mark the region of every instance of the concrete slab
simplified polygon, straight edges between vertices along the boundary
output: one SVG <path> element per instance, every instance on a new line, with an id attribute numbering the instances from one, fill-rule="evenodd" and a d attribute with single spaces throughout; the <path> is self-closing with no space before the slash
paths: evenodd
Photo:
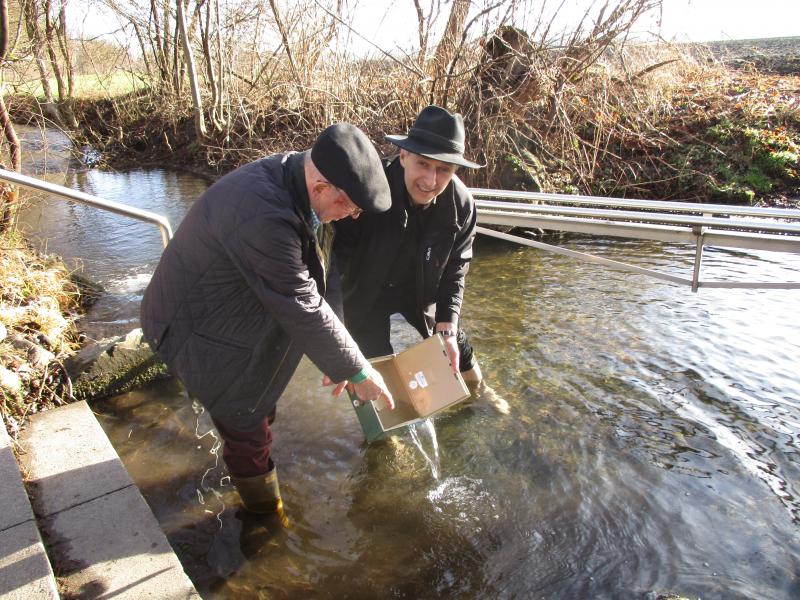
<path id="1" fill-rule="evenodd" d="M 0 597 L 6 600 L 21 600 L 58 599 L 59 597 L 53 572 L 41 540 L 35 521 L 27 521 L 14 527 L 0 531 Z"/>
<path id="2" fill-rule="evenodd" d="M 29 474 L 29 491 L 36 512 L 40 515 L 49 515 L 134 484 L 117 454 L 86 403 L 78 402 L 33 415 L 18 440 L 25 454 L 20 457 L 20 462 Z M 46 494 L 40 494 L 31 489 L 45 481 L 49 489 Z"/>
<path id="3" fill-rule="evenodd" d="M 58 513 L 44 520 L 42 525 L 50 544 L 51 555 L 57 555 L 61 587 L 67 595 L 85 597 L 112 597 L 116 600 L 128 599 L 199 598 L 167 540 L 136 487 L 128 487 Z"/>
<path id="4" fill-rule="evenodd" d="M 129 476 L 98 422 L 85 402 L 79 402 L 32 416 L 20 442 L 27 453 L 19 458 L 27 473 L 27 489 L 63 593 L 71 597 L 113 598 L 117 600 L 154 598 L 165 599 L 200 598 L 173 551 L 153 514 Z"/>
<path id="5" fill-rule="evenodd" d="M 19 471 L 19 467 L 11 446 L 11 441 L 4 426 L 0 425 L 0 479 L 3 483 L 0 487 L 0 525 L 0 532 L 27 521 L 34 522 L 35 518 Z"/>

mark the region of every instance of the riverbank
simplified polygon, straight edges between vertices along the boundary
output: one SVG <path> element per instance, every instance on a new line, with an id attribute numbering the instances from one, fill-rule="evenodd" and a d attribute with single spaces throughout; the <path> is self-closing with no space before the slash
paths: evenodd
<path id="1" fill-rule="evenodd" d="M 465 95 L 456 102 L 472 121 L 470 146 L 490 165 L 477 173 L 463 173 L 468 184 L 511 189 L 795 207 L 800 203 L 800 77 L 791 67 L 800 55 L 800 38 L 785 38 L 779 43 L 751 40 L 701 46 L 629 48 L 626 80 L 622 79 L 617 57 L 612 56 L 561 92 L 558 108 L 569 110 L 569 128 L 546 127 L 543 120 L 552 106 L 538 96 L 474 108 Z M 76 144 L 76 154 L 86 162 L 116 169 L 155 166 L 189 170 L 212 179 L 244 163 L 271 152 L 308 147 L 319 129 L 330 121 L 346 117 L 364 127 L 379 144 L 385 133 L 405 131 L 421 99 L 412 95 L 394 104 L 344 107 L 337 114 L 310 100 L 306 106 L 282 106 L 276 96 L 248 106 L 224 133 L 212 133 L 201 144 L 196 140 L 190 105 L 186 101 L 149 92 L 115 98 L 76 101 L 75 110 L 82 128 L 69 133 Z M 0 336 L 2 355 L 3 413 L 12 436 L 27 414 L 70 401 L 70 383 L 59 364 L 81 344 L 73 319 L 87 299 L 87 290 L 80 291 L 66 269 L 51 257 L 39 257 L 12 235 L 4 238 L 3 295 Z M 572 140 L 604 140 L 606 151 L 593 153 L 590 169 L 563 148 L 565 134 Z M 11 97 L 7 104 L 17 121 L 40 123 L 42 110 L 32 97 Z M 363 98 L 368 102 L 384 102 L 388 92 L 385 78 L 376 80 Z M 512 133 L 523 117 L 543 132 L 534 139 Z M 486 133 L 499 126 L 497 137 Z M 648 65 L 635 72 L 631 65 Z M 770 58 L 759 63 L 753 56 Z"/>
<path id="2" fill-rule="evenodd" d="M 770 55 L 759 51 L 758 40 L 738 43 L 628 46 L 607 51 L 597 62 L 565 83 L 549 62 L 531 52 L 518 67 L 526 71 L 513 82 L 503 82 L 476 96 L 475 87 L 486 86 L 486 74 L 477 69 L 471 81 L 454 91 L 446 106 L 464 114 L 468 129 L 470 154 L 488 165 L 484 170 L 462 173 L 468 186 L 638 198 L 760 205 L 797 206 L 800 193 L 800 76 L 792 66 L 797 60 L 800 38 L 784 38 L 781 45 L 768 44 Z M 350 120 L 365 129 L 384 154 L 395 150 L 383 141 L 386 134 L 405 132 L 419 109 L 430 100 L 408 84 L 409 74 L 390 61 L 353 62 L 349 66 L 351 96 L 335 99 L 338 73 L 319 65 L 308 91 L 300 98 L 288 97 L 283 87 L 262 91 L 257 101 L 246 96 L 220 129 L 210 128 L 205 138 L 198 138 L 189 94 L 176 95 L 154 90 L 99 100 L 77 100 L 74 107 L 81 129 L 71 132 L 78 148 L 91 149 L 91 160 L 115 169 L 149 165 L 184 169 L 213 178 L 269 153 L 310 147 L 318 131 L 334 120 Z M 42 110 L 31 97 L 13 97 L 8 100 L 10 112 L 19 122 L 40 123 Z"/>
<path id="3" fill-rule="evenodd" d="M 12 231 L 0 235 L 0 244 L 3 250 L 0 256 L 0 280 L 3 292 L 0 300 L 0 408 L 6 429 L 11 437 L 15 438 L 28 417 L 32 414 L 74 401 L 71 384 L 64 367 L 64 360 L 79 348 L 83 337 L 75 326 L 75 319 L 96 295 L 73 274 L 68 271 L 59 257 L 43 255 L 30 247 L 17 233 Z"/>

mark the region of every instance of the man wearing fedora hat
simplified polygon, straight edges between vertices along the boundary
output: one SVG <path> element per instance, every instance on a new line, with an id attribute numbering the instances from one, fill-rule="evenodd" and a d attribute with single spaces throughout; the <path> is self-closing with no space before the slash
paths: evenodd
<path id="1" fill-rule="evenodd" d="M 223 441 L 223 458 L 246 509 L 256 513 L 277 514 L 285 523 L 275 467 L 270 455 L 275 407 L 304 353 L 329 379 L 353 382 L 356 395 L 365 400 L 384 399 L 391 410 L 394 402 L 380 375 L 373 369 L 325 298 L 337 291 L 339 277 L 328 277 L 334 221 L 384 212 L 391 206 L 390 194 L 378 153 L 365 134 L 353 125 L 340 123 L 323 130 L 310 151 L 273 155 L 238 168 L 215 183 L 193 204 L 166 248 L 142 299 L 141 324 L 146 340 L 193 397 L 208 410 Z"/>
<path id="2" fill-rule="evenodd" d="M 442 335 L 453 367 L 460 370 L 466 382 L 474 389 L 483 377 L 466 335 L 459 325 L 459 320 L 467 270 L 471 259 L 476 222 L 476 208 L 471 194 L 455 174 L 457 167 L 478 168 L 482 166 L 465 158 L 465 134 L 462 116 L 437 106 L 429 106 L 421 111 L 407 135 L 387 135 L 385 139 L 400 148 L 399 154 L 385 159 L 383 165 L 391 191 L 392 206 L 386 213 L 369 215 L 358 221 L 337 223 L 337 235 L 334 247 L 342 278 L 345 323 L 367 358 L 393 353 L 390 337 L 390 316 L 398 312 L 425 337 L 438 333 Z"/>

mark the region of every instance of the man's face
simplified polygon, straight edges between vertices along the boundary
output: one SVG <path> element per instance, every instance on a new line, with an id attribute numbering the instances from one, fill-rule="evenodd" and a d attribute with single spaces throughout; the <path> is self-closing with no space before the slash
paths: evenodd
<path id="1" fill-rule="evenodd" d="M 320 200 L 318 217 L 322 223 L 327 223 L 343 219 L 349 217 L 357 219 L 363 211 L 355 204 L 343 190 L 324 180 L 318 180 L 315 185 L 316 192 L 319 196 Z"/>
<path id="2" fill-rule="evenodd" d="M 432 159 L 401 149 L 399 157 L 404 170 L 404 178 L 407 191 L 414 204 L 424 205 L 429 203 L 447 187 L 456 171 L 457 167 L 455 165 Z"/>

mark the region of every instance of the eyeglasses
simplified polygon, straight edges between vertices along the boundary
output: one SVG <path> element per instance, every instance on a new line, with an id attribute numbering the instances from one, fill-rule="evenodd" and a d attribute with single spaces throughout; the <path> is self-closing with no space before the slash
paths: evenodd
<path id="1" fill-rule="evenodd" d="M 318 181 L 327 185 L 333 190 L 342 196 L 342 200 L 349 209 L 348 216 L 355 219 L 363 213 L 363 209 L 359 207 L 349 199 L 344 191 L 325 179 L 319 179 Z"/>
<path id="2" fill-rule="evenodd" d="M 350 209 L 349 216 L 353 218 L 356 218 L 363 213 L 363 209 L 357 206 L 351 201 L 348 202 L 352 205 L 352 208 Z"/>

